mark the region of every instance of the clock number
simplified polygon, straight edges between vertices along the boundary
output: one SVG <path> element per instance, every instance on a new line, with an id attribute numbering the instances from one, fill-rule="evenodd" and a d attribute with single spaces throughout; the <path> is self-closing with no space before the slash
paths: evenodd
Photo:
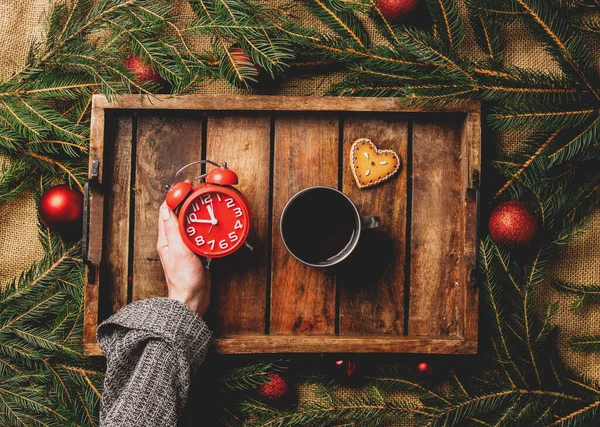
<path id="1" fill-rule="evenodd" d="M 230 197 L 226 199 L 225 200 L 227 208 L 233 208 L 235 205 L 234 199 Z"/>
<path id="2" fill-rule="evenodd" d="M 235 224 L 234 229 L 242 229 L 243 227 L 243 225 L 240 220 L 237 220 Z"/>
<path id="3" fill-rule="evenodd" d="M 211 250 L 213 250 L 215 245 L 215 240 L 211 240 L 211 241 L 206 242 L 211 245 Z"/>
<path id="4" fill-rule="evenodd" d="M 229 245 L 225 239 L 224 239 L 219 242 L 219 247 L 222 249 L 226 249 L 230 246 Z"/>
<path id="5" fill-rule="evenodd" d="M 240 207 L 236 207 L 234 210 L 235 216 L 238 217 L 242 216 L 243 214 L 243 213 Z"/>
<path id="6" fill-rule="evenodd" d="M 237 235 L 236 235 L 234 231 L 233 231 L 228 235 L 231 241 L 231 242 L 235 242 L 239 239 Z"/>
<path id="7" fill-rule="evenodd" d="M 197 222 L 198 220 L 198 219 L 195 213 L 190 213 L 187 217 L 187 221 L 189 225 L 192 222 Z"/>
<path id="8" fill-rule="evenodd" d="M 186 229 L 186 230 L 188 234 L 190 237 L 195 235 L 196 231 L 194 227 L 191 226 Z"/>
<path id="9" fill-rule="evenodd" d="M 203 205 L 207 204 L 212 203 L 212 199 L 211 194 L 206 194 L 202 196 L 201 201 L 202 205 Z"/>
<path id="10" fill-rule="evenodd" d="M 219 193 L 215 193 L 218 200 L 220 202 L 222 201 Z"/>
<path id="11" fill-rule="evenodd" d="M 205 244 L 205 242 L 203 238 L 203 236 L 197 236 L 195 240 L 195 241 L 197 245 L 197 246 L 201 246 L 201 245 Z"/>
<path id="12" fill-rule="evenodd" d="M 195 203 L 192 203 L 192 207 L 194 211 L 195 212 L 201 209 L 200 208 L 200 207 L 197 202 L 193 202 Z"/>

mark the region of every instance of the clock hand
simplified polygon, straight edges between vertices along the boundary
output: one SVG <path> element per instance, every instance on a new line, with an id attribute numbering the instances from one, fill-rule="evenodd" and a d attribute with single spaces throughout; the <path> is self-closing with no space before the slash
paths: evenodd
<path id="1" fill-rule="evenodd" d="M 210 205 L 207 205 L 207 209 L 211 218 L 211 223 L 212 225 L 216 225 L 218 222 L 214 214 L 212 203 L 212 200 Z"/>
<path id="2" fill-rule="evenodd" d="M 203 223 L 212 224 L 213 222 L 212 220 L 200 219 L 198 219 L 195 213 L 192 213 L 188 215 L 188 222 L 193 223 Z"/>
<path id="3" fill-rule="evenodd" d="M 213 224 L 213 222 L 212 220 L 194 219 L 188 218 L 189 222 L 196 223 L 200 223 Z"/>

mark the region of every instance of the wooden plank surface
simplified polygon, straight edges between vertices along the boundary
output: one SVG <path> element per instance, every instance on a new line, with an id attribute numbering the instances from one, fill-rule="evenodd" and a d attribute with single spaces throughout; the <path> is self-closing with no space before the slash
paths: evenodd
<path id="1" fill-rule="evenodd" d="M 100 278 L 104 274 L 101 270 L 100 265 L 102 258 L 102 253 L 104 202 L 104 193 L 98 186 L 92 185 L 89 190 L 88 213 L 88 230 L 86 254 L 89 264 L 85 267 L 84 313 L 84 322 L 83 343 L 96 343 L 96 329 L 98 324 L 99 300 L 99 286 Z M 101 182 L 102 172 L 104 165 L 104 157 L 105 110 L 101 108 L 92 108 L 90 139 L 90 149 L 88 173 L 88 178 L 93 180 L 92 171 L 92 166 L 95 160 L 99 162 L 99 168 L 97 182 Z M 88 281 L 91 276 L 96 279 L 92 282 Z"/>
<path id="2" fill-rule="evenodd" d="M 129 249 L 130 212 L 131 169 L 133 135 L 132 114 L 119 114 L 116 118 L 113 114 L 109 116 L 105 145 L 111 154 L 105 158 L 105 173 L 104 188 L 107 195 L 104 222 L 104 233 L 103 250 L 106 269 L 103 276 L 101 293 L 102 317 L 115 313 L 127 304 L 128 281 L 129 273 L 128 269 Z"/>
<path id="3" fill-rule="evenodd" d="M 449 336 L 457 335 L 459 326 L 459 303 L 462 255 L 464 242 L 463 237 L 464 194 L 462 193 L 464 180 L 460 179 L 461 169 L 461 151 L 460 122 L 451 118 L 438 116 L 427 119 L 421 119 L 414 122 L 413 129 L 413 181 L 412 196 L 410 293 L 408 327 L 408 335 Z"/>
<path id="4" fill-rule="evenodd" d="M 248 241 L 254 248 L 253 252 L 244 247 L 230 256 L 216 260 L 211 264 L 213 306 L 210 311 L 213 315 L 211 327 L 219 334 L 265 333 L 265 315 L 267 300 L 267 289 L 269 234 L 270 150 L 271 120 L 270 116 L 241 115 L 219 116 L 209 116 L 207 124 L 206 158 L 220 163 L 227 162 L 229 167 L 238 174 L 239 184 L 235 187 L 242 192 L 249 201 L 252 220 L 252 228 Z"/>
<path id="5" fill-rule="evenodd" d="M 335 291 L 336 285 L 335 276 L 331 270 L 309 267 L 299 262 L 288 253 L 281 239 L 279 223 L 284 206 L 295 193 L 309 186 L 320 185 L 338 188 L 338 174 L 339 124 L 337 117 L 325 116 L 282 116 L 275 119 L 274 177 L 273 188 L 273 239 L 271 283 L 271 316 L 270 333 L 275 334 L 333 334 L 335 330 Z"/>
<path id="6" fill-rule="evenodd" d="M 128 95 L 115 96 L 113 102 L 109 102 L 104 95 L 94 95 L 94 105 L 99 108 L 174 110 L 232 111 L 286 111 L 325 112 L 347 111 L 367 112 L 475 112 L 480 110 L 480 101 L 470 100 L 461 104 L 444 107 L 430 107 L 408 106 L 397 98 L 341 97 L 279 96 L 249 95 L 232 95 L 228 96 L 218 95 L 156 95 L 150 96 Z"/>
<path id="7" fill-rule="evenodd" d="M 202 154 L 202 134 L 203 120 L 200 112 L 162 112 L 160 113 L 139 113 L 137 117 L 137 125 L 135 199 L 133 274 L 132 300 L 135 301 L 154 296 L 166 296 L 166 288 L 162 267 L 156 250 L 158 211 L 166 195 L 165 185 L 172 183 L 176 170 L 188 163 L 200 159 Z"/>
<path id="8" fill-rule="evenodd" d="M 241 335 L 237 336 L 216 337 L 212 341 L 212 349 L 218 354 L 257 354 L 300 353 L 410 353 L 433 354 L 475 354 L 477 350 L 477 341 L 467 341 L 456 338 L 448 338 L 408 337 L 404 336 L 392 337 L 347 337 L 326 335 L 322 336 L 316 335 L 307 336 L 289 335 Z M 100 348 L 97 344 L 84 344 L 85 355 L 96 356 L 103 355 Z"/>
<path id="9" fill-rule="evenodd" d="M 406 192 L 407 178 L 406 169 L 408 126 L 406 119 L 395 117 L 364 117 L 350 116 L 344 121 L 343 183 L 342 190 L 353 200 L 362 216 L 371 215 L 380 217 L 379 228 L 372 230 L 364 230 L 356 251 L 349 260 L 340 267 L 338 276 L 340 296 L 340 335 L 402 335 L 404 331 L 404 307 L 406 211 Z M 396 176 L 376 187 L 359 189 L 355 182 L 351 169 L 350 153 L 353 142 L 359 138 L 369 138 L 380 149 L 393 149 L 401 158 L 401 168 Z"/>
<path id="10" fill-rule="evenodd" d="M 215 351 L 225 354 L 338 352 L 374 352 L 471 354 L 477 352 L 478 291 L 468 285 L 470 266 L 476 262 L 476 203 L 464 193 L 471 184 L 471 170 L 480 168 L 480 107 L 478 102 L 429 111 L 418 108 L 406 109 L 394 99 L 227 96 L 140 97 L 136 95 L 119 97 L 113 105 L 101 96 L 94 97 L 89 161 L 100 159 L 100 181 L 105 181 L 104 193 L 93 189 L 90 201 L 90 242 L 87 253 L 93 262 L 105 261 L 97 277 L 119 277 L 119 290 L 110 296 L 110 311 L 123 305 L 124 265 L 133 278 L 132 300 L 165 295 L 164 276 L 155 248 L 158 209 L 176 170 L 188 162 L 202 158 L 202 114 L 209 114 L 206 132 L 207 159 L 227 162 L 240 176 L 240 188 L 252 205 L 254 231 L 248 241 L 256 247 L 255 253 L 242 249 L 234 256 L 213 262 Z M 356 203 L 362 215 L 380 215 L 380 230 L 365 231 L 358 251 L 376 247 L 351 268 L 318 269 L 304 266 L 287 253 L 278 232 L 282 208 L 293 194 L 310 185 L 340 186 Z M 413 122 L 412 195 L 410 202 L 397 196 L 407 192 L 406 145 L 396 149 L 403 160 L 401 174 L 381 186 L 363 190 L 356 188 L 347 161 L 349 145 L 358 137 L 369 137 L 381 148 L 390 148 L 383 142 L 407 132 L 407 126 L 395 112 L 410 112 L 402 117 Z M 98 281 L 86 284 L 84 319 L 84 351 L 90 355 L 101 354 L 94 337 L 98 319 Z M 120 188 L 128 186 L 127 164 L 120 162 L 128 149 L 135 160 L 133 222 L 115 223 L 110 219 L 128 211 L 128 200 Z M 104 149 L 104 122 L 119 114 L 117 138 L 124 146 Z M 404 330 L 404 252 L 407 247 L 399 242 L 409 242 L 410 260 L 407 326 Z M 128 126 L 126 116 L 134 117 L 130 123 L 135 144 L 118 134 Z M 129 224 L 133 224 L 133 252 L 128 254 L 126 236 Z M 338 115 L 346 116 L 341 154 Z M 399 213 L 403 210 L 411 215 L 412 225 Z M 338 295 L 340 317 L 336 318 L 336 287 Z M 105 166 L 103 155 L 114 156 Z M 274 182 L 269 196 L 269 178 Z M 275 150 L 270 152 L 272 136 Z M 340 159 L 345 169 L 339 172 Z M 277 114 L 274 122 L 268 117 Z"/>
<path id="11" fill-rule="evenodd" d="M 469 197 L 465 197 L 465 231 L 463 264 L 464 284 L 464 293 L 463 308 L 461 312 L 464 324 L 462 335 L 467 340 L 478 340 L 479 299 L 477 283 L 473 281 L 472 274 L 477 265 L 478 237 L 478 202 L 475 192 L 469 191 Z M 465 187 L 480 186 L 481 180 L 481 117 L 479 111 L 467 114 L 463 125 L 462 132 L 463 162 L 465 166 L 463 176 Z M 474 171 L 479 172 L 478 182 L 473 182 L 473 175 Z"/>

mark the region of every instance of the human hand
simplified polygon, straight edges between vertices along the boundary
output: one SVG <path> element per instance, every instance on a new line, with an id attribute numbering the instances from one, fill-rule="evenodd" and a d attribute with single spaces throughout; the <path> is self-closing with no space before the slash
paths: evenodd
<path id="1" fill-rule="evenodd" d="M 157 249 L 166 278 L 169 298 L 181 301 L 200 316 L 204 315 L 209 306 L 211 282 L 209 273 L 205 270 L 199 257 L 187 247 L 181 238 L 177 218 L 164 202 L 160 208 L 158 223 L 158 232 Z"/>

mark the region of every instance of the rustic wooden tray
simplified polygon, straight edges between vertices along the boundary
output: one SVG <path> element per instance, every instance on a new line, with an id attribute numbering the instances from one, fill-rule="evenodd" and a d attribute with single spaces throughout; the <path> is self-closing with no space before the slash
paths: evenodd
<path id="1" fill-rule="evenodd" d="M 478 195 L 480 160 L 480 105 L 476 102 L 431 111 L 403 107 L 395 99 L 240 96 L 160 96 L 151 98 L 135 95 L 118 97 L 112 104 L 104 96 L 93 96 L 89 178 L 86 216 L 89 226 L 85 237 L 86 279 L 84 344 L 87 355 L 101 354 L 96 342 L 96 325 L 131 301 L 165 294 L 163 272 L 156 251 L 157 210 L 178 167 L 203 157 L 228 164 L 240 177 L 239 189 L 248 197 L 253 213 L 253 231 L 248 239 L 255 248 L 253 252 L 242 249 L 232 256 L 212 262 L 213 302 L 206 318 L 215 332 L 214 348 L 221 353 L 377 352 L 473 353 L 477 351 L 478 294 L 470 279 L 476 262 Z M 296 191 L 314 184 L 340 188 L 355 202 L 362 215 L 379 215 L 380 228 L 364 232 L 357 252 L 346 264 L 326 270 L 304 266 L 286 252 L 279 234 L 279 217 L 286 202 Z M 369 137 L 380 149 L 395 149 L 404 164 L 399 174 L 381 186 L 361 190 L 355 185 L 349 165 L 349 147 L 358 137 Z"/>

